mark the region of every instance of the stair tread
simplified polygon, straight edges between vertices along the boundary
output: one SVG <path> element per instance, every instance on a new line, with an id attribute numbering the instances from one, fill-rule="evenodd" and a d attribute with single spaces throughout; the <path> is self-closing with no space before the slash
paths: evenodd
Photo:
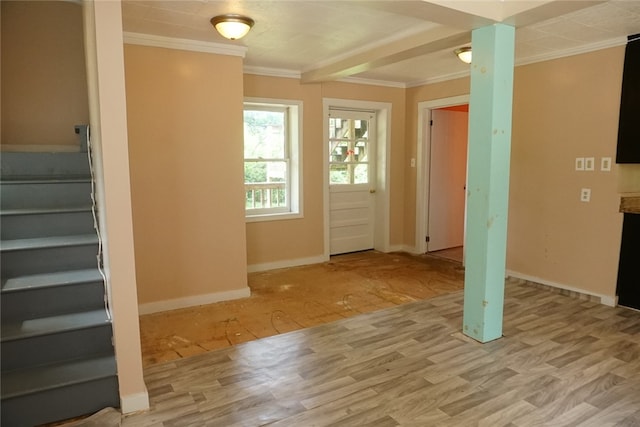
<path id="1" fill-rule="evenodd" d="M 3 280 L 2 285 L 2 293 L 24 290 L 50 287 L 101 281 L 104 279 L 97 268 L 90 269 L 75 270 L 51 273 L 31 275 L 20 276 Z"/>
<path id="2" fill-rule="evenodd" d="M 91 181 L 91 175 L 46 175 L 44 176 L 4 176 L 0 177 L 0 184 L 45 184 L 68 183 L 74 183 L 76 182 L 83 183 Z"/>
<path id="3" fill-rule="evenodd" d="M 88 205 L 87 206 L 75 207 L 49 208 L 26 208 L 6 209 L 0 210 L 0 216 L 23 215 L 51 214 L 64 213 L 70 213 L 91 211 L 92 206 Z"/>
<path id="4" fill-rule="evenodd" d="M 105 309 L 99 309 L 88 311 L 71 313 L 54 316 L 33 319 L 12 321 L 3 321 L 1 328 L 2 334 L 1 340 L 2 342 L 62 332 L 76 330 L 105 325 L 110 323 Z"/>
<path id="5" fill-rule="evenodd" d="M 15 370 L 2 373 L 2 400 L 12 398 L 27 394 L 75 384 L 116 375 L 116 364 L 114 355 L 97 355 L 91 358 L 82 359 L 24 369 Z"/>
<path id="6" fill-rule="evenodd" d="M 93 234 L 88 234 L 64 236 L 58 236 L 39 238 L 35 238 L 8 240 L 2 241 L 1 250 L 3 252 L 23 250 L 75 246 L 99 243 L 97 234 L 91 233 Z"/>

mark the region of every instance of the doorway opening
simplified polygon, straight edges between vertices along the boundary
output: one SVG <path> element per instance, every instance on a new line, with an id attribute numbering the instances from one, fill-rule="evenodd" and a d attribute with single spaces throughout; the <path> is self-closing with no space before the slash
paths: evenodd
<path id="1" fill-rule="evenodd" d="M 420 253 L 426 253 L 464 263 L 464 245 L 466 210 L 466 184 L 468 125 L 468 95 L 419 103 L 418 136 L 416 215 L 416 250 Z"/>

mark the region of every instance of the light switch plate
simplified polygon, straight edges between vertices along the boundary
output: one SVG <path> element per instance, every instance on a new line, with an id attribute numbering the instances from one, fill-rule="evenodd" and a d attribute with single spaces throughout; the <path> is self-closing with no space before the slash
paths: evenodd
<path id="1" fill-rule="evenodd" d="M 584 159 L 585 160 L 584 165 L 584 170 L 587 171 L 594 171 L 595 169 L 595 161 L 594 157 L 589 157 Z"/>
<path id="2" fill-rule="evenodd" d="M 582 157 L 577 157 L 575 160 L 575 170 L 578 171 L 583 171 L 584 169 L 584 160 L 586 160 Z"/>
<path id="3" fill-rule="evenodd" d="M 601 159 L 601 163 L 600 170 L 608 172 L 611 171 L 611 167 L 612 159 L 611 157 L 602 157 Z"/>

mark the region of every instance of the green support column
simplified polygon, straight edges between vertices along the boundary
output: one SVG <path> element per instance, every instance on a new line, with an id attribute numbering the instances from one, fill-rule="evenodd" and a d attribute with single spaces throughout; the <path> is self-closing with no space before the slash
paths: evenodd
<path id="1" fill-rule="evenodd" d="M 471 79 L 468 157 L 467 208 L 465 252 L 465 273 L 463 333 L 481 342 L 487 342 L 501 337 L 503 316 L 509 181 L 514 59 L 514 45 L 515 29 L 502 23 L 473 30 L 472 36 L 473 61 L 471 65 Z"/>

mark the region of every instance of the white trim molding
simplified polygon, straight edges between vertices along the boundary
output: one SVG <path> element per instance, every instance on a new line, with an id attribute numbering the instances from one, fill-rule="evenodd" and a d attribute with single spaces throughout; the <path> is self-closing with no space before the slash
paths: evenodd
<path id="1" fill-rule="evenodd" d="M 149 409 L 149 397 L 147 391 L 143 392 L 133 394 L 121 396 L 121 410 L 122 414 L 129 414 L 135 412 L 143 411 Z"/>
<path id="2" fill-rule="evenodd" d="M 127 44 L 166 48 L 171 49 L 200 52 L 208 53 L 231 56 L 238 56 L 244 58 L 247 51 L 247 47 L 227 44 L 210 42 L 186 39 L 167 37 L 155 35 L 129 32 L 124 32 L 124 43 Z"/>
<path id="3" fill-rule="evenodd" d="M 142 315 L 196 306 L 249 297 L 251 294 L 249 286 L 241 289 L 213 293 L 193 296 L 146 303 L 139 305 L 139 314 Z"/>
<path id="4" fill-rule="evenodd" d="M 317 256 L 311 257 L 277 261 L 265 263 L 258 264 L 248 265 L 247 272 L 250 273 L 266 271 L 284 268 L 296 267 L 300 266 L 323 263 L 328 261 L 331 259 L 327 256 L 323 255 L 319 255 Z"/>
<path id="5" fill-rule="evenodd" d="M 424 125 L 431 119 L 431 110 L 441 108 L 465 104 L 469 104 L 470 95 L 469 94 L 420 102 L 418 104 L 416 161 L 416 187 L 415 242 L 415 253 L 424 253 L 428 250 L 425 240 L 428 230 L 428 206 L 429 194 L 430 158 L 429 154 L 431 144 L 429 127 Z"/>
<path id="6" fill-rule="evenodd" d="M 506 270 L 506 276 L 511 277 L 559 289 L 564 290 L 578 294 L 595 297 L 599 299 L 601 304 L 608 306 L 615 307 L 617 304 L 617 297 L 594 293 L 586 290 L 555 282 L 533 276 L 510 270 Z"/>

